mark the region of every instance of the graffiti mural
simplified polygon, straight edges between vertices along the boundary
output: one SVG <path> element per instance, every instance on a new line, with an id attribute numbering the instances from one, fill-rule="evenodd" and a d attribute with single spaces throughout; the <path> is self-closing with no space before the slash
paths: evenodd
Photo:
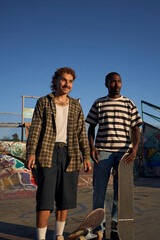
<path id="1" fill-rule="evenodd" d="M 36 169 L 33 173 L 27 169 L 24 165 L 26 152 L 26 143 L 16 142 L 6 142 L 0 141 L 0 199 L 11 199 L 16 198 L 35 197 L 37 188 L 36 181 L 34 177 L 35 176 L 36 178 Z M 93 167 L 91 172 L 87 173 L 84 172 L 83 168 L 82 168 L 79 175 L 78 189 L 80 191 L 84 189 L 92 189 L 92 183 Z M 110 178 L 109 185 L 112 186 L 112 181 L 113 183 L 112 175 Z"/>
<path id="2" fill-rule="evenodd" d="M 35 192 L 37 187 L 31 171 L 27 170 L 24 165 L 25 156 L 26 152 L 26 145 L 25 143 L 15 142 L 0 142 L 0 199 L 4 199 L 10 197 L 8 196 L 12 196 L 12 198 L 21 197 L 31 196 L 35 195 Z"/>
<path id="3" fill-rule="evenodd" d="M 144 148 L 145 168 L 145 176 L 160 176 L 160 129 L 157 128 L 152 126 L 152 125 L 145 123 L 144 122 L 144 127 L 143 131 L 144 135 L 143 136 Z"/>

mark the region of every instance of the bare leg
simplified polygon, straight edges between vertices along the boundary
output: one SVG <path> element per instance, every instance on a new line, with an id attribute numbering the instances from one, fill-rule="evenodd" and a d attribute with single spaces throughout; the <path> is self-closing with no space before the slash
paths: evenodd
<path id="1" fill-rule="evenodd" d="M 36 224 L 37 228 L 42 228 L 47 226 L 48 221 L 50 214 L 50 210 L 45 210 L 43 211 L 38 211 L 37 213 L 36 220 Z"/>
<path id="2" fill-rule="evenodd" d="M 68 210 L 62 210 L 56 209 L 56 221 L 65 222 L 67 217 Z"/>

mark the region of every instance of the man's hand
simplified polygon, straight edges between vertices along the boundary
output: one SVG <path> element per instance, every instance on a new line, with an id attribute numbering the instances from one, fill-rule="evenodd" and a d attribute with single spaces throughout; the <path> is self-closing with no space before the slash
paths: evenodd
<path id="1" fill-rule="evenodd" d="M 29 169 L 30 170 L 34 167 L 35 161 L 35 156 L 31 156 L 27 158 L 25 163 L 25 167 Z"/>
<path id="2" fill-rule="evenodd" d="M 129 154 L 125 159 L 124 162 L 125 160 L 125 164 L 129 165 L 130 164 L 133 162 L 136 157 L 137 153 L 137 148 L 132 147 L 134 148 L 130 149 Z"/>
<path id="3" fill-rule="evenodd" d="M 98 152 L 96 148 L 93 148 L 91 151 L 91 156 L 92 160 L 96 163 L 98 163 L 99 156 Z"/>
<path id="4" fill-rule="evenodd" d="M 136 157 L 138 149 L 138 147 L 140 139 L 140 134 L 139 127 L 138 125 L 136 126 L 132 129 L 131 135 L 131 139 L 133 146 L 129 151 L 129 155 L 126 157 L 125 162 L 125 163 L 129 165 L 130 164 L 133 162 Z"/>
<path id="5" fill-rule="evenodd" d="M 90 124 L 89 128 L 88 129 L 88 137 L 90 149 L 90 153 L 92 160 L 96 163 L 98 163 L 99 155 L 97 150 L 94 146 L 95 130 L 96 125 Z"/>
<path id="6" fill-rule="evenodd" d="M 91 169 L 91 161 L 87 161 L 85 162 L 84 160 L 84 170 L 85 172 L 89 172 Z"/>

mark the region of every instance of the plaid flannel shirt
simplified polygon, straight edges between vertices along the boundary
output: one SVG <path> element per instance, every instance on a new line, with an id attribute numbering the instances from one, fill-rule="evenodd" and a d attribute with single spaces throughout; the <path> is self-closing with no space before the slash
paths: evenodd
<path id="1" fill-rule="evenodd" d="M 29 134 L 27 142 L 26 151 L 26 157 L 32 156 L 36 156 L 36 164 L 37 164 L 43 167 L 51 167 L 52 163 L 52 159 L 55 142 L 56 136 L 56 126 L 55 122 L 56 116 L 56 108 L 54 100 L 54 93 L 50 93 L 50 94 L 44 97 L 39 98 L 36 105 Z M 90 161 L 90 151 L 87 137 L 85 121 L 81 105 L 76 99 L 69 97 L 69 103 L 68 126 L 68 152 L 69 164 L 66 171 L 75 171 L 80 169 L 82 161 Z M 82 152 L 82 157 L 80 156 Z"/>

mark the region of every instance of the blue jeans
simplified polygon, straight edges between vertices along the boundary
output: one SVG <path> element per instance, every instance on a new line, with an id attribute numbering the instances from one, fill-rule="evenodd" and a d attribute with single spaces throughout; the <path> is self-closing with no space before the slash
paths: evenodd
<path id="1" fill-rule="evenodd" d="M 118 222 L 118 168 L 119 162 L 124 153 L 122 152 L 115 152 L 99 151 L 99 160 L 98 164 L 94 163 L 93 178 L 93 191 L 94 189 L 93 196 L 93 209 L 101 208 L 105 208 L 105 204 L 107 187 L 112 167 L 115 171 L 116 174 L 114 175 L 113 182 L 114 195 L 113 200 L 112 211 L 111 215 L 112 219 L 112 221 Z M 105 229 L 105 218 L 102 223 L 96 230 L 100 230 L 104 231 Z"/>

